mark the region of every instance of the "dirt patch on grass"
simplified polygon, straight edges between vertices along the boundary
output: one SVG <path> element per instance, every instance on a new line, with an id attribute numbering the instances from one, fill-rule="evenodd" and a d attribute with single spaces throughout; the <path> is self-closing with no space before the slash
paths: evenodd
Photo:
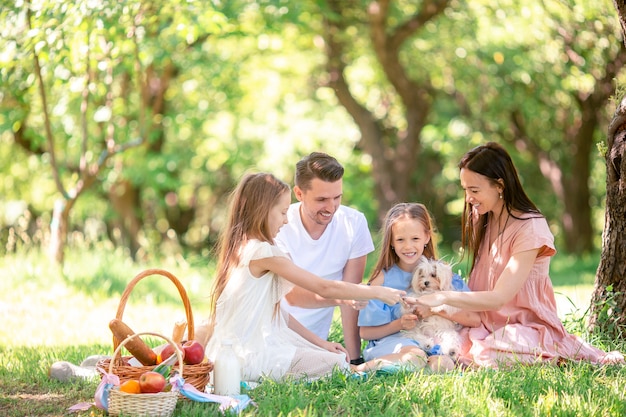
<path id="1" fill-rule="evenodd" d="M 68 408 L 80 402 L 83 402 L 85 398 L 89 398 L 93 399 L 93 395 L 97 386 L 94 382 L 93 386 L 84 383 L 74 384 L 67 384 L 60 387 L 40 386 L 22 384 L 14 385 L 0 383 L 0 416 L 8 417 L 43 416 L 47 417 L 66 416 Z M 97 413 L 91 414 L 96 416 L 105 415 L 98 410 L 94 409 Z"/>

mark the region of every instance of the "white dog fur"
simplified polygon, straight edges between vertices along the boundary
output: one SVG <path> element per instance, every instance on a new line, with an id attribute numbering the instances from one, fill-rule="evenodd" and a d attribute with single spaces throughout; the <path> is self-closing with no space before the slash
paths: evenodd
<path id="1" fill-rule="evenodd" d="M 413 329 L 401 331 L 404 335 L 417 341 L 424 351 L 429 352 L 436 345 L 440 346 L 440 353 L 449 356 L 453 359 L 457 359 L 461 343 L 459 332 L 461 326 L 454 322 L 437 314 L 434 314 L 426 318 L 419 320 Z M 429 259 L 422 255 L 414 272 L 411 283 L 411 287 L 407 293 L 407 297 L 416 297 L 438 291 L 447 291 L 454 290 L 452 286 L 452 269 L 450 265 L 440 260 Z M 434 312 L 444 311 L 452 313 L 458 310 L 453 307 L 445 305 L 430 309 Z M 402 314 L 413 314 L 415 309 L 403 303 Z"/>

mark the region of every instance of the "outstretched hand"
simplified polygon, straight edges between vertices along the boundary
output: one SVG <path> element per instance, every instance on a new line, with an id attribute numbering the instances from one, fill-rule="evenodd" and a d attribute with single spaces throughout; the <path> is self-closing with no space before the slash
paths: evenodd
<path id="1" fill-rule="evenodd" d="M 369 301 L 367 300 L 345 300 L 344 303 L 346 305 L 357 311 L 361 310 L 367 307 Z"/>
<path id="2" fill-rule="evenodd" d="M 407 330 L 405 326 L 405 320 L 422 320 L 428 318 L 434 314 L 431 307 L 421 302 L 423 296 L 418 298 L 412 297 L 402 297 L 402 304 L 406 310 L 410 310 L 413 314 L 405 314 L 402 318 L 402 329 Z M 415 326 L 414 323 L 409 329 Z"/>
<path id="3" fill-rule="evenodd" d="M 402 299 L 403 303 L 416 308 L 420 307 L 424 307 L 431 308 L 440 306 L 445 304 L 445 298 L 444 293 L 439 292 L 419 296 L 418 298 L 412 297 L 403 297 Z"/>
<path id="4" fill-rule="evenodd" d="M 431 308 L 440 306 L 445 304 L 445 295 L 441 292 L 438 292 L 420 296 L 416 299 L 417 303 Z"/>
<path id="5" fill-rule="evenodd" d="M 394 305 L 402 301 L 403 297 L 407 294 L 405 291 L 395 289 L 387 287 L 379 286 L 374 286 L 370 288 L 374 288 L 373 289 L 378 292 L 376 298 L 381 301 L 388 305 Z"/>
<path id="6" fill-rule="evenodd" d="M 434 314 L 430 307 L 423 304 L 420 304 L 418 299 L 418 303 L 414 306 L 414 314 L 421 320 L 425 319 L 433 315 Z"/>

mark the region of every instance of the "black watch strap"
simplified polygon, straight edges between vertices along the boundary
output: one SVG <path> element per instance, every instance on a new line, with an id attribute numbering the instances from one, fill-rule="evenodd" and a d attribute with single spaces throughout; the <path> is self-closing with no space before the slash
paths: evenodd
<path id="1" fill-rule="evenodd" d="M 363 358 L 361 357 L 356 359 L 350 360 L 350 364 L 353 365 L 359 365 L 364 363 L 365 362 Z"/>

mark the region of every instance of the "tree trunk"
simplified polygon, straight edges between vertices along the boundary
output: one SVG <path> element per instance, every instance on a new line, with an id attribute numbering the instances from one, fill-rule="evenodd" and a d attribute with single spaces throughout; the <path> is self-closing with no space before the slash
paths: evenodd
<path id="1" fill-rule="evenodd" d="M 419 199 L 435 212 L 442 212 L 443 205 L 437 206 L 442 202 L 431 197 L 436 194 L 431 181 L 419 181 L 419 179 L 430 179 L 439 167 L 433 169 L 432 158 L 426 161 L 421 144 L 421 134 L 431 112 L 435 91 L 427 77 L 419 81 L 412 79 L 401 61 L 401 49 L 407 40 L 448 7 L 449 1 L 425 0 L 417 11 L 403 22 L 399 23 L 390 18 L 390 0 L 369 3 L 367 14 L 372 48 L 393 94 L 397 96 L 403 105 L 405 126 L 400 127 L 390 114 L 375 114 L 353 96 L 345 76 L 348 55 L 343 51 L 349 47 L 350 39 L 344 36 L 351 23 L 345 10 L 352 4 L 339 0 L 327 2 L 332 11 L 324 21 L 328 78 L 327 86 L 332 87 L 339 102 L 351 116 L 361 133 L 359 147 L 372 158 L 372 170 L 375 183 L 374 193 L 379 204 L 378 211 L 381 220 L 389 208 L 397 202 Z M 416 195 L 416 189 L 421 193 Z"/>
<path id="2" fill-rule="evenodd" d="M 626 96 L 623 96 L 618 106 L 609 127 L 607 136 L 606 165 L 607 174 L 606 185 L 607 190 L 606 201 L 605 222 L 601 258 L 597 271 L 594 292 L 592 296 L 591 305 L 590 327 L 592 331 L 604 332 L 608 335 L 624 337 L 619 330 L 626 324 L 626 181 Z M 626 40 L 626 4 L 623 0 L 613 0 L 619 18 L 625 46 Z"/>
<path id="3" fill-rule="evenodd" d="M 609 127 L 607 142 L 608 146 L 606 154 L 607 176 L 607 189 L 605 223 L 603 234 L 603 244 L 601 257 L 596 276 L 595 289 L 592 296 L 590 324 L 593 331 L 597 330 L 610 336 L 624 338 L 619 329 L 626 325 L 626 259 L 626 97 L 624 97 L 617 109 Z"/>
<path id="4" fill-rule="evenodd" d="M 139 233 L 143 225 L 142 219 L 139 215 L 141 209 L 140 204 L 140 190 L 129 181 L 122 179 L 113 184 L 109 191 L 109 197 L 113 210 L 119 215 L 120 219 L 119 223 L 122 241 L 129 247 L 131 257 L 135 262 L 137 259 L 137 254 L 141 246 L 139 240 Z"/>
<path id="5" fill-rule="evenodd" d="M 58 198 L 55 202 L 52 215 L 50 235 L 50 242 L 48 248 L 48 256 L 51 261 L 59 265 L 63 265 L 64 259 L 64 254 L 67 238 L 67 234 L 69 223 L 69 215 L 74 204 L 74 201 Z"/>
<path id="6" fill-rule="evenodd" d="M 591 156 L 594 143 L 594 133 L 599 126 L 597 114 L 602 105 L 598 105 L 592 100 L 580 102 L 581 120 L 580 126 L 572 134 L 572 143 L 570 147 L 573 151 L 571 163 L 569 167 L 570 173 L 561 177 L 563 193 L 562 198 L 564 208 L 562 222 L 565 246 L 568 253 L 589 253 L 593 251 L 593 228 L 591 220 L 592 215 L 590 201 L 591 193 L 589 183 L 591 172 Z"/>

